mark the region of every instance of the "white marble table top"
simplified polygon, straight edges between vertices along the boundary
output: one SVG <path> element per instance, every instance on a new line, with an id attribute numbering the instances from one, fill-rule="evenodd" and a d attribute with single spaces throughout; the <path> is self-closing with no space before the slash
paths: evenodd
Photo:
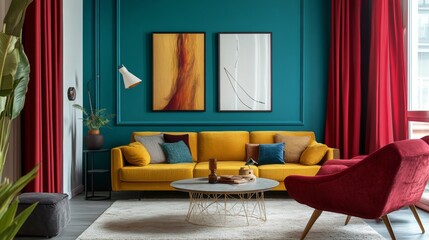
<path id="1" fill-rule="evenodd" d="M 172 182 L 170 185 L 174 188 L 181 191 L 190 192 L 215 193 L 225 193 L 230 194 L 252 192 L 260 192 L 267 191 L 279 185 L 279 182 L 269 179 L 262 178 L 258 178 L 255 182 L 244 183 L 240 184 L 234 184 L 216 183 L 214 184 L 208 183 L 208 178 L 193 178 L 189 179 L 185 179 Z"/>

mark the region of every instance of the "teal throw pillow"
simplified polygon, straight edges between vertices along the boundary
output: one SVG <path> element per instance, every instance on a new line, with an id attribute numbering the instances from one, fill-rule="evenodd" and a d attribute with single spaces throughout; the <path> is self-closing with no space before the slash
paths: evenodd
<path id="1" fill-rule="evenodd" d="M 169 163 L 192 163 L 193 161 L 189 149 L 185 143 L 181 140 L 181 141 L 173 143 L 162 143 L 160 144 L 166 156 Z"/>
<path id="2" fill-rule="evenodd" d="M 259 165 L 270 164 L 284 164 L 284 143 L 277 143 L 275 144 L 260 144 L 259 147 L 259 152 L 258 161 Z"/>

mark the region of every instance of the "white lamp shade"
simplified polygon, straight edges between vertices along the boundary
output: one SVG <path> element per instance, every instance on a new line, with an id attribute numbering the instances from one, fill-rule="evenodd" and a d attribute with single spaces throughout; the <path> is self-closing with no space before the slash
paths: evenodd
<path id="1" fill-rule="evenodd" d="M 120 74 L 121 73 L 123 77 L 124 85 L 126 89 L 131 88 L 141 83 L 142 80 L 141 80 L 137 77 L 128 71 L 125 66 L 121 66 L 119 69 Z"/>

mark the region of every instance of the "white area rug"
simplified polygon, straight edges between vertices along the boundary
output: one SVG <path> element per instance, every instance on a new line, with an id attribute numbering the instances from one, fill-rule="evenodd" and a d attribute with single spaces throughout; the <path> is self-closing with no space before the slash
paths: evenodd
<path id="1" fill-rule="evenodd" d="M 256 225 L 241 227 L 209 227 L 190 224 L 186 220 L 189 202 L 185 199 L 164 199 L 158 200 L 150 199 L 141 201 L 135 200 L 125 200 L 117 201 L 108 209 L 85 231 L 77 238 L 84 240 L 94 240 L 101 239 L 105 240 L 142 239 L 211 239 L 215 240 L 226 239 L 299 239 L 314 209 L 298 203 L 291 199 L 266 199 L 265 203 L 268 221 Z M 369 239 L 374 240 L 385 239 L 362 220 L 358 218 L 352 218 L 348 225 L 344 227 L 345 215 L 323 212 L 310 231 L 306 239 Z"/>

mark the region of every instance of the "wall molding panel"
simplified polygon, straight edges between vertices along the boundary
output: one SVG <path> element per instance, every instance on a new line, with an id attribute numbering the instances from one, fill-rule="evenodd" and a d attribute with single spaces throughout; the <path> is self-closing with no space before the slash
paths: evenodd
<path id="1" fill-rule="evenodd" d="M 82 98 L 84 106 L 89 107 L 86 82 L 92 80 L 90 88 L 95 107 L 106 109 L 107 113 L 115 114 L 111 127 L 102 129 L 102 133 L 105 137 L 105 147 L 113 147 L 128 143 L 130 134 L 134 131 L 204 131 L 237 130 L 249 131 L 260 130 L 305 130 L 314 131 L 318 139 L 323 141 L 324 133 L 330 38 L 330 4 L 324 0 L 265 0 L 227 0 L 205 1 L 203 5 L 200 0 L 90 0 L 82 1 L 84 14 L 83 37 L 83 67 Z M 271 32 L 272 112 L 218 112 L 219 70 L 218 33 L 229 33 L 251 32 Z M 205 111 L 192 112 L 168 111 L 152 111 L 153 68 L 152 43 L 153 32 L 205 32 Z M 125 89 L 118 68 L 121 64 L 142 80 L 142 84 L 130 89 Z"/>
<path id="2" fill-rule="evenodd" d="M 299 66 L 297 71 L 299 75 L 289 79 L 279 76 L 278 72 L 280 67 L 284 67 L 284 63 L 279 63 L 277 58 L 273 58 L 272 77 L 273 111 L 262 113 L 237 112 L 231 113 L 217 112 L 217 83 L 218 79 L 217 66 L 217 37 L 212 37 L 226 29 L 227 25 L 216 26 L 212 24 L 207 30 L 198 26 L 193 26 L 189 29 L 184 29 L 183 32 L 190 31 L 206 31 L 206 41 L 206 112 L 196 113 L 170 112 L 166 113 L 152 112 L 151 108 L 152 100 L 152 79 L 151 72 L 152 62 L 146 62 L 142 63 L 148 68 L 142 77 L 143 83 L 135 88 L 145 88 L 142 98 L 145 112 L 140 115 L 136 114 L 132 115 L 128 109 L 132 100 L 126 100 L 130 91 L 143 91 L 141 90 L 125 90 L 119 72 L 115 72 L 115 94 L 116 126 L 243 126 L 304 126 L 305 107 L 304 103 L 305 61 L 306 56 L 304 22 L 305 13 L 304 0 L 296 0 L 295 8 L 299 8 L 298 15 L 299 34 L 290 38 L 299 43 L 298 54 L 290 58 L 298 58 Z M 128 15 L 128 11 L 123 7 L 136 3 L 136 1 L 124 0 L 115 0 L 116 24 L 115 30 L 116 38 L 116 66 L 124 64 L 131 72 L 135 71 L 135 67 L 129 67 L 131 58 L 126 56 L 129 50 L 125 53 L 124 48 L 131 47 L 124 41 L 133 36 L 127 35 L 123 27 L 136 26 L 128 19 L 134 19 Z M 287 108 L 283 109 L 282 105 L 289 100 L 287 95 L 282 96 L 282 91 L 278 89 L 278 85 L 285 86 L 284 81 L 294 81 L 294 86 L 299 93 L 291 97 L 297 99 L 288 103 L 296 105 L 292 110 L 292 115 Z M 140 44 L 144 46 L 144 61 L 151 61 L 152 50 L 149 35 L 155 31 L 148 27 Z M 278 41 L 273 41 L 272 52 L 274 57 L 276 49 L 280 48 Z M 248 32 L 248 29 L 238 26 L 234 32 Z M 273 40 L 281 34 L 272 31 Z M 171 27 L 171 32 L 175 31 L 177 27 Z M 141 37 L 141 32 L 136 32 L 137 36 Z M 162 20 L 162 15 L 159 19 L 155 19 L 152 21 Z M 157 29 L 161 32 L 167 29 Z M 101 21 L 97 17 L 94 21 Z M 285 25 L 284 32 L 288 30 Z M 286 22 L 288 16 L 284 16 Z M 267 27 L 266 31 L 272 30 Z M 127 12 L 125 17 L 123 11 Z M 145 24 L 143 19 L 141 24 Z M 176 118 L 179 114 L 181 118 Z M 286 42 L 281 44 L 290 44 Z"/>

